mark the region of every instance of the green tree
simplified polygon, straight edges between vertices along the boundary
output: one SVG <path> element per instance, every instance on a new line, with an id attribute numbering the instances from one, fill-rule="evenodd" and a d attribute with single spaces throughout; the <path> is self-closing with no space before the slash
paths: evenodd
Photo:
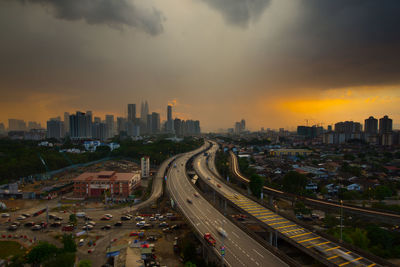
<path id="1" fill-rule="evenodd" d="M 77 247 L 72 235 L 70 234 L 64 234 L 62 240 L 64 246 L 63 250 L 65 251 L 63 252 L 72 252 L 72 253 L 77 251 Z"/>
<path id="2" fill-rule="evenodd" d="M 195 264 L 190 261 L 189 261 L 185 263 L 185 267 L 196 267 L 196 264 Z"/>
<path id="3" fill-rule="evenodd" d="M 60 253 L 55 256 L 47 260 L 43 263 L 43 267 L 73 267 L 75 262 L 75 253 L 69 252 L 68 253 L 64 252 L 65 253 Z"/>
<path id="4" fill-rule="evenodd" d="M 73 213 L 71 214 L 70 214 L 69 218 L 69 222 L 75 225 L 77 224 L 77 218 L 75 214 Z"/>
<path id="5" fill-rule="evenodd" d="M 375 199 L 383 201 L 386 197 L 388 197 L 392 196 L 392 192 L 390 188 L 384 185 L 380 185 L 375 188 L 374 193 Z"/>
<path id="6" fill-rule="evenodd" d="M 285 191 L 291 193 L 300 194 L 300 195 L 304 194 L 306 183 L 307 185 L 307 178 L 306 176 L 295 171 L 290 171 L 283 177 L 283 181 L 282 183 L 284 192 Z"/>
<path id="7" fill-rule="evenodd" d="M 89 260 L 81 260 L 78 265 L 78 267 L 92 267 L 92 262 Z"/>
<path id="8" fill-rule="evenodd" d="M 295 204 L 294 210 L 297 215 L 298 213 L 308 215 L 306 214 L 311 214 L 311 210 L 309 209 L 305 206 L 304 202 L 300 201 L 297 201 Z"/>
<path id="9" fill-rule="evenodd" d="M 360 248 L 365 250 L 368 248 L 370 241 L 367 236 L 367 231 L 363 230 L 359 228 L 357 228 L 350 232 L 349 235 L 352 241 L 352 244 Z"/>
<path id="10" fill-rule="evenodd" d="M 38 265 L 51 257 L 55 256 L 58 250 L 56 246 L 51 244 L 47 242 L 39 242 L 39 244 L 33 247 L 31 251 L 28 253 L 27 258 L 27 262 L 30 263 L 34 266 L 38 266 Z"/>
<path id="11" fill-rule="evenodd" d="M 258 198 L 260 198 L 263 186 L 264 186 L 265 178 L 256 174 L 254 174 L 250 177 L 250 181 L 249 186 L 252 193 L 252 194 Z"/>

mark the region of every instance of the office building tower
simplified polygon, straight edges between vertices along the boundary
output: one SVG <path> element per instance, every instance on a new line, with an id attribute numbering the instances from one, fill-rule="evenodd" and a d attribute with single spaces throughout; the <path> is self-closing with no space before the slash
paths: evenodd
<path id="1" fill-rule="evenodd" d="M 92 118 L 91 114 L 87 114 L 82 112 L 77 111 L 75 115 L 70 115 L 70 135 L 72 139 L 82 139 L 91 138 L 92 136 Z"/>
<path id="2" fill-rule="evenodd" d="M 154 135 L 155 134 L 160 132 L 160 114 L 155 112 L 154 111 L 151 115 L 151 131 Z"/>
<path id="3" fill-rule="evenodd" d="M 135 122 L 136 118 L 136 104 L 128 104 L 128 121 L 133 122 Z"/>
<path id="4" fill-rule="evenodd" d="M 379 132 L 380 134 L 391 133 L 393 129 L 392 128 L 392 123 L 393 125 L 392 119 L 390 119 L 386 114 L 383 118 L 379 119 Z"/>
<path id="5" fill-rule="evenodd" d="M 4 123 L 0 123 L 0 135 L 6 134 L 4 133 L 6 132 Z"/>
<path id="6" fill-rule="evenodd" d="M 378 132 L 378 120 L 376 119 L 372 116 L 371 116 L 367 119 L 365 119 L 364 132 L 367 134 L 372 135 L 376 135 Z"/>
<path id="7" fill-rule="evenodd" d="M 182 132 L 182 121 L 178 118 L 177 117 L 174 121 L 174 130 L 175 134 L 179 136 L 183 135 Z"/>
<path id="8" fill-rule="evenodd" d="M 328 125 L 327 130 L 328 131 L 332 131 L 332 125 Z"/>
<path id="9" fill-rule="evenodd" d="M 244 119 L 242 119 L 240 123 L 241 131 L 242 132 L 246 130 L 246 124 Z"/>
<path id="10" fill-rule="evenodd" d="M 313 125 L 315 126 L 298 126 L 297 129 L 297 134 L 307 139 L 311 139 L 315 138 L 319 136 L 323 133 L 323 129 L 321 126 L 317 126 Z"/>
<path id="11" fill-rule="evenodd" d="M 92 126 L 92 138 L 95 139 L 102 141 L 106 140 L 107 138 L 107 128 L 105 123 L 100 122 L 96 121 L 98 122 L 94 122 Z"/>
<path id="12" fill-rule="evenodd" d="M 101 118 L 99 117 L 94 117 L 93 122 L 94 123 L 101 123 Z"/>
<path id="13" fill-rule="evenodd" d="M 107 138 L 111 138 L 113 137 L 115 133 L 114 126 L 114 116 L 112 115 L 106 115 L 105 118 L 107 137 Z"/>
<path id="14" fill-rule="evenodd" d="M 40 129 L 42 128 L 40 123 L 38 123 L 34 121 L 29 121 L 28 124 L 27 130 L 36 129 Z M 56 117 L 59 119 L 60 119 L 60 117 Z"/>
<path id="15" fill-rule="evenodd" d="M 152 115 L 150 114 L 147 115 L 146 126 L 147 124 L 146 128 L 146 132 L 151 134 L 152 132 Z"/>
<path id="16" fill-rule="evenodd" d="M 70 129 L 69 116 L 70 116 L 69 112 L 64 112 L 64 127 L 65 127 L 64 131 L 66 135 L 69 134 Z"/>
<path id="17" fill-rule="evenodd" d="M 47 122 L 47 135 L 46 133 L 47 138 L 52 138 L 59 139 L 63 138 L 65 134 L 64 129 L 64 122 L 56 118 L 57 119 L 51 119 L 48 121 Z"/>
<path id="18" fill-rule="evenodd" d="M 127 131 L 126 126 L 126 122 L 127 122 L 126 118 L 121 117 L 117 117 L 117 134 L 120 134 L 121 132 L 125 132 Z"/>
<path id="19" fill-rule="evenodd" d="M 362 128 L 360 123 L 351 121 L 347 121 L 343 122 L 339 122 L 335 124 L 335 132 L 351 134 L 352 133 L 360 133 Z"/>
<path id="20" fill-rule="evenodd" d="M 8 131 L 26 131 L 27 129 L 26 124 L 24 120 L 14 119 L 8 119 Z"/>
<path id="21" fill-rule="evenodd" d="M 141 158 L 141 174 L 142 178 L 145 177 L 149 177 L 150 175 L 150 158 L 147 156 L 145 156 Z"/>
<path id="22" fill-rule="evenodd" d="M 165 127 L 166 125 L 166 132 L 168 133 L 172 133 L 176 132 L 174 130 L 174 122 L 172 118 L 172 107 L 173 106 L 169 105 L 167 107 L 167 119 Z"/>

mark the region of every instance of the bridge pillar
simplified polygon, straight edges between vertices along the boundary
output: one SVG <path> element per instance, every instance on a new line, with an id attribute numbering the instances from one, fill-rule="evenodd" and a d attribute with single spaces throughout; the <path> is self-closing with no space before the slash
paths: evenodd
<path id="1" fill-rule="evenodd" d="M 216 203 L 216 194 L 214 190 L 213 192 L 213 198 L 214 206 Z"/>
<path id="2" fill-rule="evenodd" d="M 273 241 L 274 237 L 273 232 L 268 232 L 269 237 L 269 241 L 270 245 L 273 245 Z"/>
<path id="3" fill-rule="evenodd" d="M 268 202 L 270 207 L 273 207 L 274 203 L 273 202 L 274 200 L 272 195 L 269 195 L 268 198 Z"/>

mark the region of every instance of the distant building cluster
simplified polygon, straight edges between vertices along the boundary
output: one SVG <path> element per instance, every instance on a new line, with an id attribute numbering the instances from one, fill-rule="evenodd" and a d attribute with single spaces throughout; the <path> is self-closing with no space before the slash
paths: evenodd
<path id="1" fill-rule="evenodd" d="M 297 135 L 307 139 L 322 137 L 322 142 L 326 144 L 342 144 L 354 140 L 360 140 L 367 143 L 386 146 L 399 144 L 400 140 L 399 131 L 393 131 L 393 121 L 386 115 L 379 119 L 379 120 L 371 116 L 364 121 L 364 126 L 359 122 L 350 121 L 338 122 L 334 125 L 334 129 L 332 126 L 328 126 L 327 132 L 322 126 L 297 126 Z"/>
<path id="2" fill-rule="evenodd" d="M 68 136 L 73 140 L 98 140 L 103 141 L 118 135 L 135 138 L 140 138 L 144 135 L 157 134 L 173 134 L 177 136 L 196 135 L 201 134 L 200 122 L 197 120 L 182 120 L 178 118 L 173 119 L 173 113 L 171 104 L 167 106 L 167 120 L 161 123 L 160 113 L 149 111 L 149 103 L 146 101 L 141 103 L 141 107 L 140 116 L 137 116 L 136 109 L 136 104 L 127 104 L 127 116 L 114 118 L 114 115 L 105 115 L 105 119 L 98 117 L 93 117 L 92 111 L 88 111 L 84 112 L 78 111 L 74 114 L 65 112 L 62 120 L 61 117 L 51 118 L 47 121 L 45 130 L 39 123 L 33 122 L 27 122 L 17 119 L 9 119 L 7 130 L 2 122 L 0 124 L 0 135 L 4 135 L 8 133 L 8 136 L 13 139 L 40 140 L 47 138 L 51 138 L 60 139 Z"/>

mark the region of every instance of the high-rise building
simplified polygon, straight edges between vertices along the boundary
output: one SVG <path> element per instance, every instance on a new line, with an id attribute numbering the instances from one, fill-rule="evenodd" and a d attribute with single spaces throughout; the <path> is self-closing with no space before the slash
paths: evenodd
<path id="1" fill-rule="evenodd" d="M 311 139 L 321 135 L 323 132 L 323 127 L 313 125 L 315 126 L 298 126 L 297 129 L 297 134 L 306 138 L 310 138 Z"/>
<path id="2" fill-rule="evenodd" d="M 6 132 L 4 123 L 0 123 L 0 135 L 4 135 Z"/>
<path id="3" fill-rule="evenodd" d="M 151 134 L 152 132 L 152 115 L 150 114 L 147 115 L 146 123 L 147 127 L 146 125 L 146 132 Z"/>
<path id="4" fill-rule="evenodd" d="M 65 134 L 64 129 L 64 122 L 60 120 L 54 119 L 49 119 L 51 120 L 47 121 L 47 138 L 52 138 L 59 139 L 63 138 Z"/>
<path id="5" fill-rule="evenodd" d="M 175 134 L 180 136 L 183 135 L 182 130 L 182 121 L 178 118 L 177 117 L 174 121 L 174 128 Z"/>
<path id="6" fill-rule="evenodd" d="M 360 133 L 362 128 L 360 123 L 351 121 L 347 121 L 343 122 L 339 122 L 335 124 L 335 132 L 351 134 L 352 133 Z"/>
<path id="7" fill-rule="evenodd" d="M 16 119 L 8 119 L 8 131 L 26 131 L 27 129 L 26 124 L 24 120 Z"/>
<path id="8" fill-rule="evenodd" d="M 126 122 L 127 122 L 126 118 L 121 117 L 117 117 L 117 134 L 120 134 L 121 132 L 125 132 L 127 131 L 126 126 Z"/>
<path id="9" fill-rule="evenodd" d="M 65 129 L 64 130 L 65 134 L 69 134 L 70 128 L 69 118 L 70 116 L 69 112 L 64 112 L 64 125 Z"/>
<path id="10" fill-rule="evenodd" d="M 114 115 L 105 115 L 106 130 L 107 134 L 106 133 L 108 139 L 113 137 L 115 133 L 114 126 Z"/>
<path id="11" fill-rule="evenodd" d="M 92 119 L 91 114 L 87 114 L 82 112 L 77 111 L 75 115 L 70 115 L 70 135 L 72 139 L 82 139 L 91 138 L 92 136 Z"/>
<path id="12" fill-rule="evenodd" d="M 144 177 L 149 177 L 150 175 L 150 158 L 147 156 L 141 158 L 141 176 Z"/>
<path id="13" fill-rule="evenodd" d="M 241 126 L 241 130 L 242 132 L 246 130 L 246 124 L 244 119 L 242 119 L 240 123 Z"/>
<path id="14" fill-rule="evenodd" d="M 94 117 L 94 119 L 93 123 L 101 123 L 101 118 L 99 117 Z"/>
<path id="15" fill-rule="evenodd" d="M 93 139 L 97 139 L 101 141 L 103 141 L 107 139 L 107 128 L 105 123 L 99 122 L 97 121 L 93 123 L 92 128 L 92 137 Z"/>
<path id="16" fill-rule="evenodd" d="M 136 104 L 128 104 L 128 121 L 133 122 L 135 122 L 136 118 Z"/>
<path id="17" fill-rule="evenodd" d="M 151 117 L 151 131 L 154 135 L 155 134 L 160 132 L 160 114 L 155 112 L 152 112 Z"/>
<path id="18" fill-rule="evenodd" d="M 42 128 L 40 123 L 38 123 L 34 121 L 28 121 L 28 130 L 35 129 L 40 129 Z M 60 119 L 60 117 L 56 117 L 59 119 Z"/>
<path id="19" fill-rule="evenodd" d="M 169 105 L 167 107 L 167 115 L 166 128 L 166 132 L 170 133 L 174 133 L 174 122 L 172 118 L 172 107 L 173 106 Z"/>
<path id="20" fill-rule="evenodd" d="M 393 129 L 392 126 L 393 122 L 392 121 L 386 114 L 383 118 L 379 119 L 379 132 L 380 134 L 391 133 Z"/>
<path id="21" fill-rule="evenodd" d="M 367 119 L 365 119 L 364 132 L 371 135 L 376 135 L 378 132 L 378 120 L 376 119 L 372 116 L 371 116 Z"/>

